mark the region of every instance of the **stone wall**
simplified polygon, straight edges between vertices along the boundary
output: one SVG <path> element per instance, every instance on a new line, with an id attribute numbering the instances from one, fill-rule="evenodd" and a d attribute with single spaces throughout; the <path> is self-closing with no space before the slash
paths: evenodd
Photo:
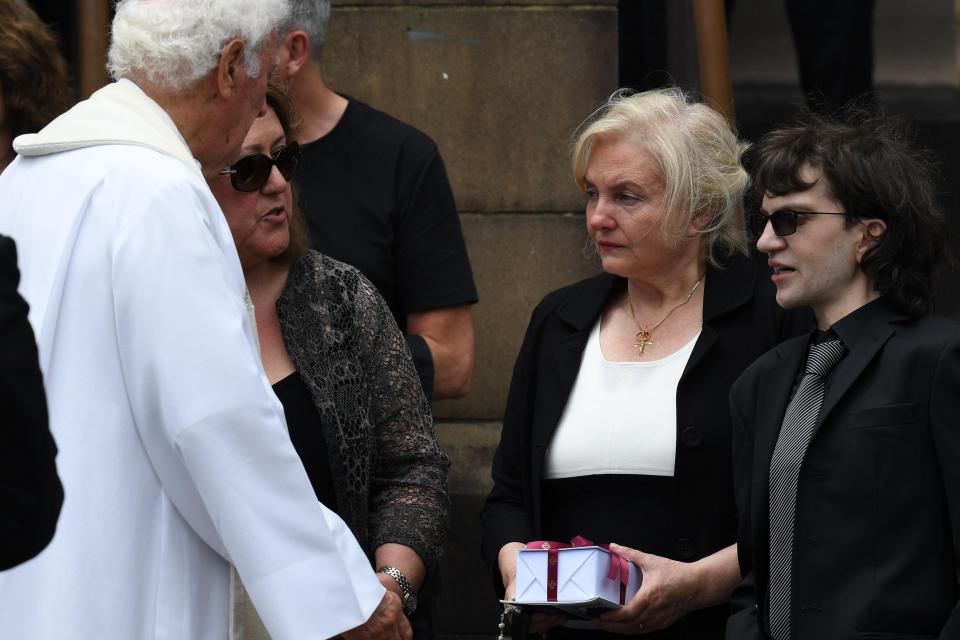
<path id="1" fill-rule="evenodd" d="M 383 110 L 423 130 L 437 142 L 446 163 L 459 209 L 480 298 L 473 315 L 477 336 L 477 364 L 472 392 L 463 400 L 438 402 L 435 406 L 439 438 L 454 462 L 451 474 L 452 522 L 442 569 L 442 594 L 436 608 L 439 635 L 444 638 L 495 637 L 499 611 L 489 577 L 479 559 L 479 509 L 490 485 L 489 472 L 514 359 L 532 308 L 546 292 L 595 272 L 597 263 L 586 250 L 581 198 L 569 175 L 568 146 L 571 133 L 617 86 L 617 2 L 610 0 L 587 4 L 556 0 L 538 2 L 469 0 L 402 2 L 393 1 L 335 2 L 323 66 L 329 86 Z M 266 637 L 254 617 L 247 615 L 247 639 Z"/>

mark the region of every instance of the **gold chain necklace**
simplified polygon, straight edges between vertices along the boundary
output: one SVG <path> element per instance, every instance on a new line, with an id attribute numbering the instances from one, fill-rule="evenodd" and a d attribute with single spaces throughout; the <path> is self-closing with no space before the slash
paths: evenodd
<path id="1" fill-rule="evenodd" d="M 628 286 L 628 302 L 631 316 L 638 330 L 635 336 L 635 341 L 633 346 L 637 349 L 638 355 L 643 355 L 646 346 L 653 344 L 652 335 L 676 310 L 690 302 L 693 295 L 702 282 L 703 276 L 700 276 L 694 284 L 684 300 L 669 311 L 658 323 L 648 330 L 642 327 L 637 319 Z"/>

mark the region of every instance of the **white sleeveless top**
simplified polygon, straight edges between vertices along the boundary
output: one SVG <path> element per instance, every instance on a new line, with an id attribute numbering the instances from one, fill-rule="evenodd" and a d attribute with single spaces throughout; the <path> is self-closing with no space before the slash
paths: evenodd
<path id="1" fill-rule="evenodd" d="M 600 345 L 600 324 L 598 320 L 589 336 L 576 381 L 546 455 L 544 478 L 554 479 L 603 474 L 626 474 L 673 476 L 676 450 L 676 394 L 679 381 L 700 332 L 676 352 L 660 360 L 637 362 L 613 362 L 605 360 Z"/>

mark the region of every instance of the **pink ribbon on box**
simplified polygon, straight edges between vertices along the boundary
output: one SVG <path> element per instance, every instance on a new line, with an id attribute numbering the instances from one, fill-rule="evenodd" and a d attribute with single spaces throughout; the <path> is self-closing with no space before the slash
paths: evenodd
<path id="1" fill-rule="evenodd" d="M 572 545 L 551 541 L 533 541 L 526 544 L 528 550 L 548 550 L 547 575 L 547 598 L 548 602 L 557 602 L 557 578 L 558 550 L 561 548 L 568 548 Z"/>
<path id="2" fill-rule="evenodd" d="M 559 549 L 577 547 L 597 546 L 607 551 L 610 559 L 607 575 L 608 579 L 620 582 L 620 604 L 624 605 L 629 576 L 629 561 L 610 549 L 608 544 L 595 545 L 592 541 L 582 536 L 578 535 L 571 539 L 570 544 L 551 541 L 534 541 L 526 543 L 526 548 L 530 550 L 548 550 L 547 601 L 552 602 L 557 602 L 557 577 L 558 555 Z"/>

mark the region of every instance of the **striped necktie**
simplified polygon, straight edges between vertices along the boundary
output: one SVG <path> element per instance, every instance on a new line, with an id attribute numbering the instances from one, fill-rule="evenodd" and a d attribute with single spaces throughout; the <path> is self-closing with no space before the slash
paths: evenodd
<path id="1" fill-rule="evenodd" d="M 776 640 L 791 640 L 791 580 L 797 486 L 798 477 L 805 455 L 813 436 L 825 394 L 825 376 L 847 352 L 841 340 L 832 340 L 823 343 L 813 344 L 807 357 L 804 374 L 787 409 L 771 460 L 769 472 L 769 524 L 770 606 L 769 613 L 771 633 Z"/>

